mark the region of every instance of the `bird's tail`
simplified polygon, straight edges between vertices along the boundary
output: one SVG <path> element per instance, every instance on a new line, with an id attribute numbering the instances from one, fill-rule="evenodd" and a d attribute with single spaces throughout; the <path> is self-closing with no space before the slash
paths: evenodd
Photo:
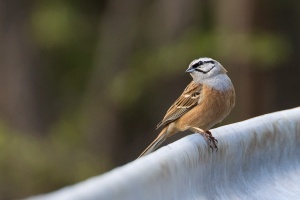
<path id="1" fill-rule="evenodd" d="M 148 154 L 157 149 L 166 139 L 168 134 L 167 135 L 168 131 L 167 133 L 167 127 L 165 127 L 154 141 L 144 150 L 138 158 L 139 158 Z"/>

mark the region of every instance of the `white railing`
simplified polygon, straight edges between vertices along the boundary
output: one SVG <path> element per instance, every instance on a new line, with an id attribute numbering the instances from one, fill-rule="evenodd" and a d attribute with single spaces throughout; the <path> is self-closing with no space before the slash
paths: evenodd
<path id="1" fill-rule="evenodd" d="M 217 128 L 211 131 L 218 140 L 219 151 L 212 153 L 201 136 L 197 134 L 190 135 L 158 150 L 150 155 L 143 157 L 123 166 L 101 175 L 51 193 L 29 198 L 31 200 L 90 200 L 94 199 L 105 200 L 170 200 L 225 199 L 231 200 L 238 199 L 255 199 L 259 200 L 266 199 L 272 200 L 283 199 L 300 199 L 300 107 L 293 109 L 274 113 L 261 116 L 241 122 Z"/>

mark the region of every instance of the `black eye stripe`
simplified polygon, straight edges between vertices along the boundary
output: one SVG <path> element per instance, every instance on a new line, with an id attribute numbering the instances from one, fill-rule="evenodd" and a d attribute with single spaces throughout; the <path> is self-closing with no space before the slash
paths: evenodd
<path id="1" fill-rule="evenodd" d="M 197 63 L 193 64 L 192 67 L 192 68 L 196 68 L 201 65 L 198 61 Z"/>
<path id="2" fill-rule="evenodd" d="M 204 64 L 208 63 L 215 64 L 215 62 L 211 60 L 207 61 L 200 61 L 192 65 L 192 68 L 196 68 Z"/>

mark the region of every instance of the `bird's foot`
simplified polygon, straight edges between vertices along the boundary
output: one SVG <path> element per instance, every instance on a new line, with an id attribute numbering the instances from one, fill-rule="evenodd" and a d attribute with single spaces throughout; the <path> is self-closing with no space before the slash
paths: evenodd
<path id="1" fill-rule="evenodd" d="M 212 150 L 212 153 L 215 149 L 217 152 L 218 148 L 217 146 L 218 140 L 214 137 L 213 137 L 210 131 L 206 131 L 204 134 L 204 137 L 207 142 Z"/>

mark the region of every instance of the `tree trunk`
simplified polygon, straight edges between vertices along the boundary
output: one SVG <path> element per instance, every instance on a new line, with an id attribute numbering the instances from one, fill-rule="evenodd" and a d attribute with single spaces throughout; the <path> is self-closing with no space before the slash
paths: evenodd
<path id="1" fill-rule="evenodd" d="M 30 10 L 31 4 L 26 1 L 10 0 L 12 1 L 1 1 L 0 4 L 0 80 L 0 115 L 1 121 L 19 131 L 32 132 L 39 132 L 39 119 L 37 113 L 35 92 L 34 88 L 35 64 L 34 51 L 29 34 L 30 33 L 29 28 Z"/>
<path id="2" fill-rule="evenodd" d="M 224 55 L 225 65 L 224 67 L 229 71 L 229 76 L 234 78 L 233 81 L 236 91 L 237 100 L 236 102 L 236 106 L 233 112 L 235 113 L 239 120 L 245 119 L 253 116 L 255 98 L 253 89 L 251 63 L 247 49 L 250 42 L 249 38 L 252 25 L 252 13 L 253 1 L 249 0 L 230 0 L 226 1 L 218 0 L 215 5 L 216 9 L 216 28 L 218 39 L 218 46 L 216 49 L 220 55 Z"/>

